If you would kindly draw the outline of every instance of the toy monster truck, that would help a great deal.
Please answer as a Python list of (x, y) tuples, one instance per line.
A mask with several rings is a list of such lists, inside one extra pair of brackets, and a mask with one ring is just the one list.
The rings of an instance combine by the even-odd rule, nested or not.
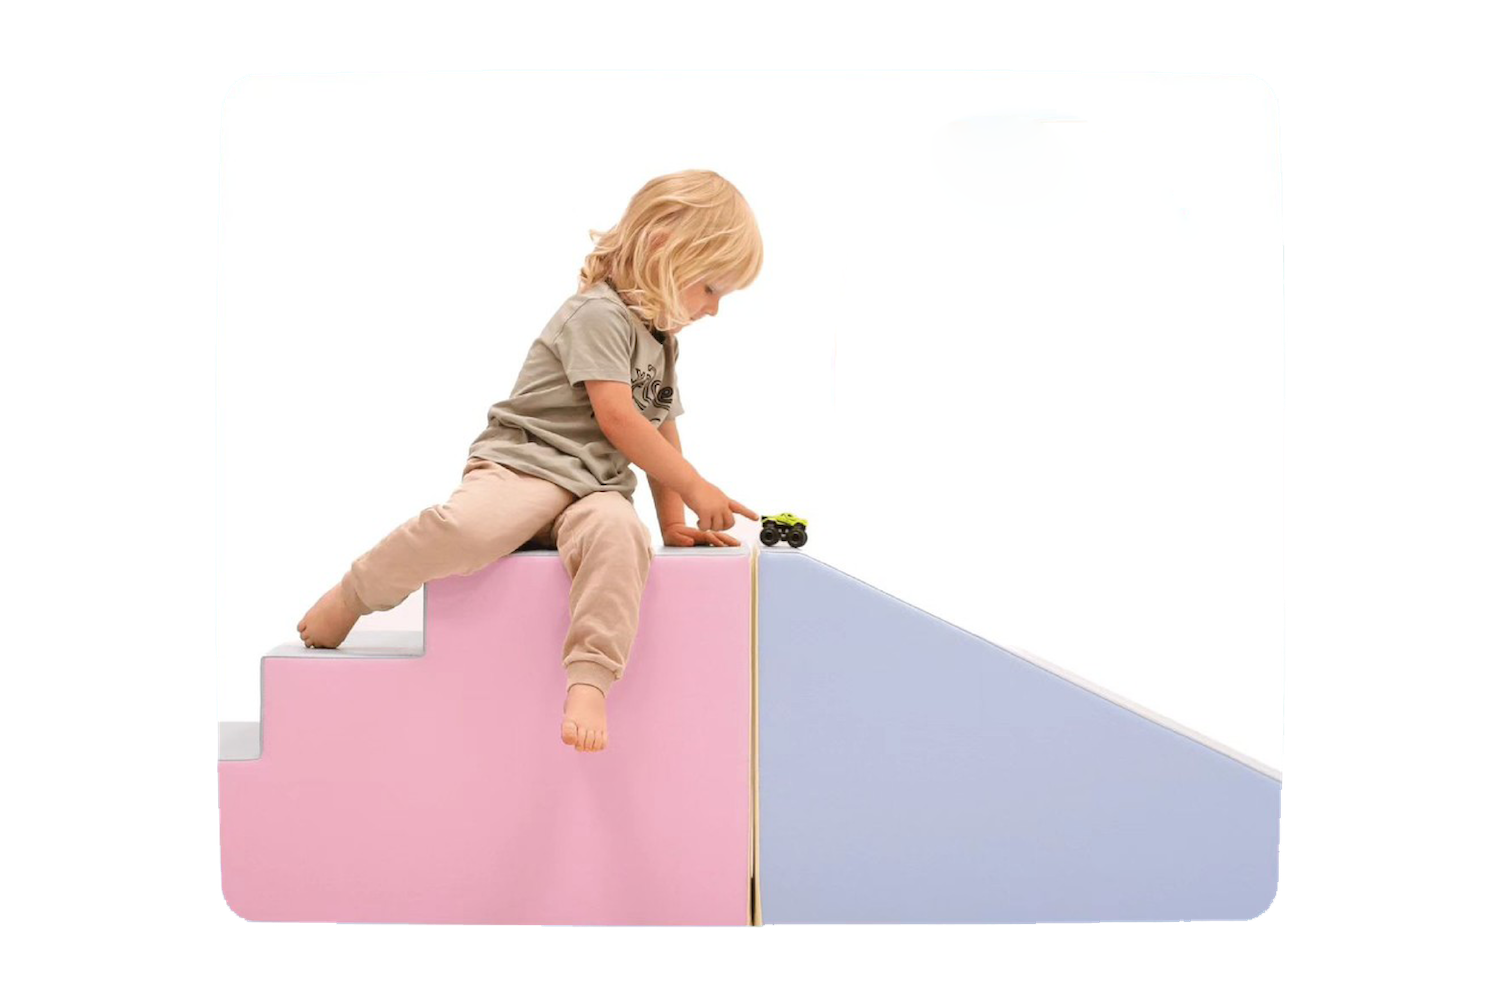
[(779, 540), (786, 540), (791, 547), (801, 547), (807, 540), (807, 520), (790, 513), (783, 513), (761, 518), (762, 527), (759, 538), (766, 546), (774, 546)]

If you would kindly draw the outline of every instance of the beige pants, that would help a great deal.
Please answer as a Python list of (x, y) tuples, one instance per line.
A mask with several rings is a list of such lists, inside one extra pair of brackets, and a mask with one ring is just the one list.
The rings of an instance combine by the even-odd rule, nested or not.
[(571, 579), (570, 603), (571, 623), (561, 654), (569, 684), (588, 683), (606, 693), (623, 672), (637, 631), (640, 603), (652, 557), (651, 537), (628, 498), (616, 491), (601, 491), (580, 498), (556, 484), (480, 458), (469, 459), (461, 483), (446, 503), (427, 508), (406, 522), (352, 564), (341, 585), (345, 599), (362, 613), (393, 608), (427, 581), (453, 575), (468, 575), (527, 544), (557, 549)]

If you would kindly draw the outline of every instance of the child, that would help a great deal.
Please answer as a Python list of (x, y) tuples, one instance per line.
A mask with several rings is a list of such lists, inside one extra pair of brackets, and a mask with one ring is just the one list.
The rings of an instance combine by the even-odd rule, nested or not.
[[(650, 536), (630, 501), (636, 482), (631, 462), (646, 471), (665, 545), (740, 545), (730, 534), (735, 514), (759, 517), (706, 480), (683, 457), (674, 419), (683, 412), (676, 379), (677, 334), (703, 315), (716, 315), (722, 297), (753, 282), (760, 269), (762, 249), (758, 226), (739, 191), (713, 171), (687, 171), (653, 179), (633, 197), (621, 222), (597, 238), (581, 269), (578, 292), (562, 304), (530, 349), (510, 397), (490, 408), (487, 427), (472, 443), (460, 484), (447, 502), (421, 511), (353, 563), (343, 579), (324, 594), (297, 625), (307, 647), (337, 648), (361, 615), (394, 607), (428, 580), (475, 571), (526, 544), (557, 548), (571, 579), (571, 623), (561, 654), (567, 680), (561, 739), (581, 752), (603, 750), (607, 744), (605, 696), (622, 675), (637, 628), (640, 602), (652, 556)], [(684, 504), (697, 514), (697, 529), (685, 525)]]

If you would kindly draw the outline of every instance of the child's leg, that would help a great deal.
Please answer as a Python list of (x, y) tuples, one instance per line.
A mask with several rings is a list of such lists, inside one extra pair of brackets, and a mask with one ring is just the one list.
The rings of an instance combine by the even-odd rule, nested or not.
[(606, 744), (604, 701), (611, 685), (622, 675), (638, 628), (640, 604), (653, 554), (649, 532), (636, 513), (633, 504), (620, 493), (603, 491), (588, 495), (567, 507), (553, 525), (553, 538), (572, 581), (570, 595), (571, 624), (564, 643), (563, 662), (568, 680), (568, 695), (564, 711), (563, 740), (581, 750), (601, 750)]
[(360, 615), (394, 607), (426, 582), (446, 576), (471, 573), (511, 552), (547, 526), (575, 497), (571, 492), (548, 481), (478, 458), (467, 463), (462, 482), (446, 503), (427, 508), (390, 533), (372, 549), (354, 561), (344, 578), (315, 604), (298, 627), (306, 645), (332, 648), (342, 642)]

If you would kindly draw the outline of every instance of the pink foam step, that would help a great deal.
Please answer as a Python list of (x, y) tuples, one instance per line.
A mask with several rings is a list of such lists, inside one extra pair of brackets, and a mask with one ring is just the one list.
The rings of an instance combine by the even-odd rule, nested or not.
[(610, 746), (603, 753), (577, 753), (558, 738), (565, 681), (559, 657), (567, 622), (568, 577), (555, 553), (510, 556), (470, 576), (434, 581), (426, 590), (425, 648), (417, 655), (393, 655), (389, 646), (361, 648), (359, 632), (339, 652), (282, 647), (264, 660), (260, 757), (219, 762), (224, 897), (235, 912), (251, 920), (440, 923), (720, 925), (748, 923), (750, 844), (750, 558), (721, 551), (657, 555), (643, 601), (641, 626), (626, 674), (609, 695)]

